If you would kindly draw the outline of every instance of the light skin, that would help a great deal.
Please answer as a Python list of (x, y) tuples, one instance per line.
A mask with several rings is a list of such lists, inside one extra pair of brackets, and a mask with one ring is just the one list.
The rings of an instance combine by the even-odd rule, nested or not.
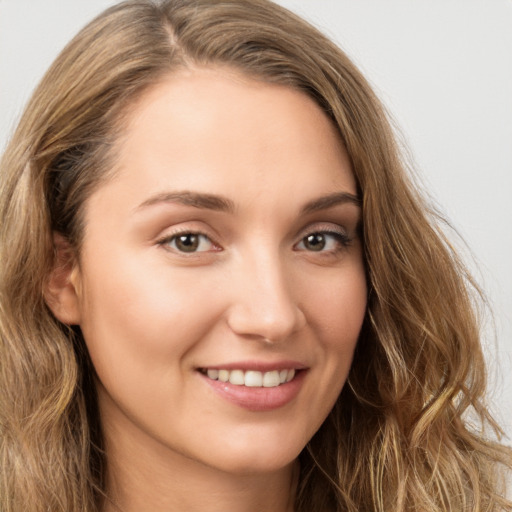
[[(347, 377), (366, 307), (366, 283), (358, 225), (360, 217), (356, 185), (345, 149), (331, 121), (308, 96), (291, 88), (259, 82), (224, 68), (186, 69), (166, 78), (150, 90), (130, 109), (126, 131), (118, 143), (117, 174), (93, 193), (86, 203), (84, 236), (80, 261), (64, 276), (57, 271), (48, 291), (48, 302), (61, 322), (80, 325), (98, 377), (99, 406), (107, 445), (109, 492), (117, 507), (108, 503), (104, 510), (216, 512), (292, 511), (297, 456), (329, 413)], [(297, 375), (283, 387), (264, 388), (232, 398), (221, 383), (205, 376), (206, 369), (295, 369)], [(57, 236), (62, 252), (67, 243)]]

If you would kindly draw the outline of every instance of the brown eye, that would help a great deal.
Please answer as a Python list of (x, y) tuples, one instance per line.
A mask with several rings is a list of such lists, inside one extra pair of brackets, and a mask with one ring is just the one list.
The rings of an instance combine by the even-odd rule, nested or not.
[(187, 233), (189, 234), (180, 235), (175, 238), (175, 244), (177, 249), (183, 252), (194, 252), (198, 249), (200, 242), (200, 238), (198, 234)]
[(321, 251), (325, 248), (326, 244), (326, 239), (324, 233), (315, 233), (303, 238), (303, 242), (304, 248), (310, 251)]
[(166, 238), (160, 242), (161, 245), (176, 252), (185, 253), (205, 252), (215, 250), (215, 247), (212, 241), (205, 234), (190, 232), (185, 232)]
[(295, 247), (296, 250), (312, 252), (334, 252), (350, 245), (351, 241), (346, 233), (326, 231), (320, 231), (316, 232), (313, 232), (302, 238), (302, 239)]

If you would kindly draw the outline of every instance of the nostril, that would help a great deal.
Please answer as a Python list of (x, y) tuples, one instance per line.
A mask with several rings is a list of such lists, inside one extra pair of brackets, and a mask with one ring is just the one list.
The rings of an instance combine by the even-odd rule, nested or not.
[(257, 254), (253, 253), (244, 258), (238, 270), (240, 278), (232, 281), (234, 286), (228, 292), (228, 300), (232, 301), (227, 311), (227, 321), (231, 330), (237, 334), (269, 344), (275, 343), (285, 340), (292, 334), (303, 328), (306, 322), (305, 316), (299, 305), (289, 278), (285, 274), (285, 270), (277, 255), (270, 255), (267, 250), (263, 255), (260, 250)]
[(239, 335), (257, 340), (266, 344), (273, 344), (285, 340), (305, 326), (305, 317), (300, 310), (284, 312), (273, 312), (267, 315), (261, 311), (244, 310), (240, 307), (235, 310), (234, 309), (229, 313), (228, 324), (231, 330)]

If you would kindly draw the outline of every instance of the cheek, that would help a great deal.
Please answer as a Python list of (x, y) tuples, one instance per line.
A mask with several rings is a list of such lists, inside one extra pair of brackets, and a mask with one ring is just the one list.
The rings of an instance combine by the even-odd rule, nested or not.
[(309, 299), (310, 317), (315, 328), (322, 332), (322, 339), (333, 350), (346, 351), (354, 348), (364, 319), (367, 303), (367, 287), (363, 263), (358, 262), (340, 275), (325, 278), (323, 281), (318, 280), (316, 284), (312, 283), (310, 287)]
[(318, 333), (316, 350), (318, 357), (322, 362), (323, 375), (319, 377), (329, 391), (325, 397), (327, 408), (332, 407), (346, 380), (351, 366), (354, 352), (365, 316), (367, 303), (367, 288), (363, 265), (353, 266), (353, 271), (345, 272), (343, 276), (328, 281), (311, 296), (309, 315), (312, 328)]
[(84, 273), (87, 277), (83, 284), (82, 302), (83, 320), (81, 327), (96, 370), (104, 385), (126, 375), (128, 371), (135, 377), (145, 377), (150, 373), (155, 374), (168, 372), (169, 361), (177, 365), (200, 338), (210, 329), (218, 314), (215, 308), (217, 301), (212, 300), (215, 288), (209, 287), (209, 294), (199, 285), (191, 286), (190, 276), (183, 272), (172, 272), (152, 264), (143, 265), (135, 258), (114, 258), (110, 261), (103, 259), (101, 265), (94, 265), (95, 259), (89, 258), (90, 264)]
[[(191, 368), (191, 354), (215, 322), (217, 313), (211, 291), (207, 294), (196, 286), (192, 291), (190, 281), (182, 272), (157, 273), (136, 271), (128, 262), (119, 262), (115, 272), (100, 276), (95, 274), (84, 287), (87, 303), (82, 328), (87, 347), (100, 384), (99, 392), (104, 395), (100, 402), (104, 405), (102, 416), (106, 423), (117, 408), (136, 425), (143, 425), (143, 430), (152, 431), (161, 423), (175, 424), (173, 413), (162, 405), (171, 402), (174, 409), (185, 410), (184, 397), (188, 396), (189, 375)], [(113, 408), (104, 404), (116, 404)]]

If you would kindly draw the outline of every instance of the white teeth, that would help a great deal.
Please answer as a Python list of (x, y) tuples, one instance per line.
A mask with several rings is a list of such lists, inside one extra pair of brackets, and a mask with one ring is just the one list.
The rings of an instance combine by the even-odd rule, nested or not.
[(261, 372), (257, 371), (246, 371), (245, 374), (244, 382), (245, 386), (250, 387), (262, 387), (263, 383), (263, 377)]
[(266, 387), (275, 387), (279, 385), (280, 384), (279, 373), (278, 371), (273, 371), (269, 372), (266, 372), (263, 376), (263, 386)]
[(290, 369), (276, 370), (267, 372), (263, 372), (251, 370), (243, 372), (243, 370), (207, 369), (205, 373), (211, 380), (218, 380), (222, 382), (228, 382), (235, 385), (244, 385), (248, 387), (276, 387), (280, 385), (291, 381), (295, 375), (295, 369)]
[(230, 372), (229, 381), (231, 384), (238, 385), (244, 385), (244, 372), (241, 370), (234, 370)]
[(215, 369), (208, 369), (207, 372), (207, 374), (210, 379), (217, 380), (219, 376), (219, 371)]
[(220, 381), (224, 382), (228, 382), (229, 380), (229, 376), (230, 372), (227, 370), (219, 370), (218, 379)]

